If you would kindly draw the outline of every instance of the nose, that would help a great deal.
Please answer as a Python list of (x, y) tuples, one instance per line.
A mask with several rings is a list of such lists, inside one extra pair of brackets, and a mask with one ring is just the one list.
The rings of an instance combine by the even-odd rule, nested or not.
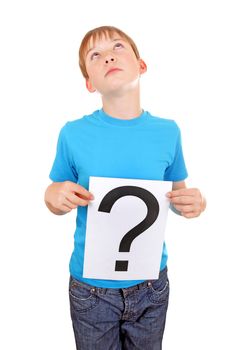
[(110, 62), (115, 62), (116, 61), (115, 57), (114, 57), (111, 55), (107, 55), (105, 58), (105, 63), (108, 64)]

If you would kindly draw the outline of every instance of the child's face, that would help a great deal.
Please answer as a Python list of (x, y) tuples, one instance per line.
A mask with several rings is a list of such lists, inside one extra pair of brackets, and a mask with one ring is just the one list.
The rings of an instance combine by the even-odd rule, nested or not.
[[(117, 34), (116, 33), (112, 39), (109, 37), (98, 39), (94, 44), (92, 39), (90, 40), (89, 45), (90, 50), (87, 51), (85, 62), (87, 72), (89, 77), (86, 81), (87, 89), (91, 92), (98, 91), (103, 95), (107, 95), (124, 91), (131, 88), (135, 88), (138, 82), (140, 75), (146, 71), (146, 65), (141, 59), (137, 59), (135, 54), (130, 44), (124, 39)], [(116, 70), (111, 71), (112, 69)]]

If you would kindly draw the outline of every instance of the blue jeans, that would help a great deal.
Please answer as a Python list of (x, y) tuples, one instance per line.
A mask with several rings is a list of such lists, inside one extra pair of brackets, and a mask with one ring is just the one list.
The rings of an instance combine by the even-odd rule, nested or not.
[(70, 307), (73, 326), (77, 350), (129, 350), (133, 349), (138, 350), (162, 350), (162, 341), (165, 325), (169, 294), (169, 281), (167, 275), (167, 267), (160, 272), (159, 279), (155, 280), (149, 280), (132, 287), (119, 289), (102, 288), (94, 287), (70, 277), (69, 287)]

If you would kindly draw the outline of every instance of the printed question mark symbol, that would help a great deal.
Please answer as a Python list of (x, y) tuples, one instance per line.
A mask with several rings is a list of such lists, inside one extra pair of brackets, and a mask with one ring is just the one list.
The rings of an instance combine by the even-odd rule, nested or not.
[[(158, 216), (159, 212), (159, 204), (157, 200), (153, 194), (147, 190), (143, 188), (136, 186), (121, 186), (112, 190), (105, 195), (101, 202), (99, 206), (98, 211), (110, 213), (113, 206), (118, 199), (122, 197), (132, 195), (138, 197), (143, 200), (147, 207), (148, 211), (146, 216), (142, 222), (141, 222), (127, 233), (125, 234), (120, 243), (119, 252), (129, 252), (132, 243), (135, 238), (141, 234), (155, 222)], [(115, 271), (128, 271), (128, 260), (117, 260), (115, 266)]]

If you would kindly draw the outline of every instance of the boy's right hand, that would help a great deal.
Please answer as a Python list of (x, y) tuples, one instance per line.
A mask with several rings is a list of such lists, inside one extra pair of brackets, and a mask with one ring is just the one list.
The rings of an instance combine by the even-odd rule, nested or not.
[(44, 199), (47, 206), (53, 213), (58, 214), (64, 214), (69, 212), (73, 209), (75, 209), (79, 206), (87, 206), (90, 201), (94, 199), (94, 196), (90, 192), (80, 185), (70, 181), (65, 181), (63, 182), (53, 182), (46, 190)]

